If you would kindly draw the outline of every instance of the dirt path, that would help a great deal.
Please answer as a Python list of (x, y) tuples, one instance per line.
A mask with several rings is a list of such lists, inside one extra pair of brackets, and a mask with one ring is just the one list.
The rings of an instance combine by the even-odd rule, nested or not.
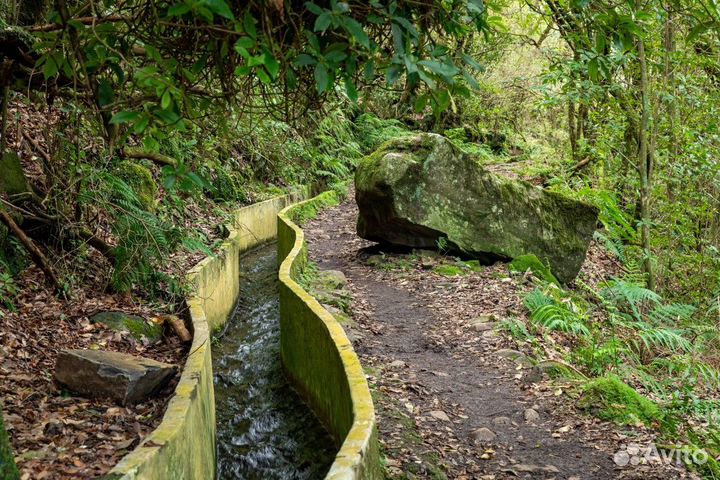
[(647, 431), (621, 432), (595, 420), (577, 414), (560, 395), (562, 387), (531, 379), (533, 371), (509, 359), (508, 341), (493, 331), (476, 331), (468, 321), (481, 314), (520, 314), (522, 286), (508, 281), (504, 266), (489, 267), (479, 274), (450, 280), (425, 271), (406, 255), (397, 255), (396, 269), (378, 262), (377, 250), (355, 235), (356, 206), (352, 200), (324, 212), (307, 226), (310, 257), (321, 268), (344, 271), (353, 294), (353, 325), (347, 329), (368, 375), (379, 418), (380, 438), (389, 478), (469, 478), (491, 479), (514, 478), (600, 479), (621, 478), (680, 478), (687, 475), (683, 470), (654, 465), (619, 468), (612, 459), (623, 443), (647, 440)]

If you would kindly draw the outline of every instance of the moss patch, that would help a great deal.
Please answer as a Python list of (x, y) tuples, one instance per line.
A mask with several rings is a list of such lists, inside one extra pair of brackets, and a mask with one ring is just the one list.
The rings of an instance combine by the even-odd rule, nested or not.
[(145, 337), (152, 342), (159, 341), (162, 337), (162, 327), (148, 322), (144, 318), (134, 315), (130, 315), (120, 312), (100, 312), (92, 317), (91, 321), (97, 323), (102, 323), (114, 330), (119, 331), (128, 331), (132, 337), (138, 339)]
[(615, 376), (610, 375), (592, 380), (582, 388), (582, 394), (579, 401), (579, 407), (589, 411), (602, 420), (607, 420), (623, 425), (627, 424), (634, 425), (640, 423), (649, 425), (662, 419), (662, 414), (657, 404), (643, 396)]
[(115, 170), (115, 174), (129, 185), (133, 190), (137, 196), (143, 208), (150, 211), (154, 210), (156, 203), (156, 199), (158, 192), (158, 188), (149, 169), (144, 166), (134, 162), (126, 160), (119, 163)]
[(336, 191), (332, 190), (318, 195), (313, 202), (308, 202), (298, 206), (291, 211), (292, 219), (295, 222), (299, 225), (302, 225), (309, 220), (314, 219), (322, 209), (332, 206), (338, 205), (340, 202), (340, 197)]
[(19, 157), (15, 152), (10, 151), (6, 151), (0, 159), (0, 172), (3, 172), (0, 176), (0, 191), (12, 196), (24, 193), (29, 192), (28, 184), (23, 172)]
[(510, 272), (524, 273), (529, 270), (537, 277), (545, 281), (559, 285), (557, 278), (552, 273), (550, 268), (539, 260), (538, 257), (532, 254), (517, 256), (509, 265)]

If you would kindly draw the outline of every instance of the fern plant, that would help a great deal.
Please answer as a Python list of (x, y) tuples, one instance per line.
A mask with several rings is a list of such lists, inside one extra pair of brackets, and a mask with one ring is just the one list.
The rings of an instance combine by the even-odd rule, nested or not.
[(108, 217), (108, 224), (116, 244), (112, 251), (114, 265), (111, 280), (112, 288), (119, 292), (128, 292), (134, 285), (143, 284), (150, 286), (158, 282), (158, 273), (170, 254), (183, 244), (193, 250), (198, 250), (198, 244), (189, 239), (183, 230), (164, 221), (154, 214), (144, 209), (142, 203), (134, 189), (122, 179), (108, 172), (101, 172), (91, 177), (80, 197), (82, 203), (88, 208), (94, 208), (105, 213)]

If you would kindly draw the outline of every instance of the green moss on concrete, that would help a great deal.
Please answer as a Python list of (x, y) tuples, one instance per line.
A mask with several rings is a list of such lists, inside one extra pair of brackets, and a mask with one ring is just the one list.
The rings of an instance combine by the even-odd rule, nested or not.
[(20, 478), (19, 473), (15, 464), (9, 437), (4, 424), (4, 419), (0, 408), (0, 480), (16, 480)]
[(210, 329), (223, 323), (233, 309), (239, 288), (239, 265), (241, 253), (270, 240), (277, 235), (277, 212), (299, 196), (304, 196), (304, 192), (273, 199), (237, 210), (230, 234), (219, 255), (207, 258), (194, 267), (188, 274), (188, 284), (192, 286), (192, 292), (185, 298), (193, 326), (193, 342), (179, 382), (161, 423), (134, 451), (124, 457), (109, 474), (109, 478), (129, 480), (184, 479), (214, 479), (216, 473), (215, 416)]
[(322, 193), (315, 198), (314, 201), (303, 203), (296, 208), (292, 210), (291, 215), (292, 220), (300, 225), (302, 225), (308, 221), (316, 217), (319, 211), (330, 206), (334, 206), (340, 204), (340, 199), (338, 193), (333, 190)]
[(640, 423), (647, 425), (660, 421), (662, 417), (660, 409), (657, 404), (643, 396), (617, 377), (612, 375), (595, 379), (582, 386), (582, 394), (579, 401), (579, 407), (589, 411), (602, 420), (612, 421), (619, 424), (627, 424), (634, 425)]
[(314, 203), (323, 201), (317, 198), (283, 210), (278, 216), (278, 257), (281, 261), (279, 274), (280, 286), (281, 359), (289, 379), (341, 447), (326, 479), (381, 479), (374, 409), (364, 373), (357, 357), (342, 327), (332, 315), (296, 281), (307, 264), (307, 251), (302, 230), (289, 219), (297, 217), (297, 211), (317, 211), (320, 207)]
[(509, 265), (510, 272), (523, 273), (530, 271), (537, 277), (545, 281), (559, 285), (557, 278), (552, 273), (550, 268), (541, 261), (533, 254), (528, 254), (519, 256), (512, 260)]
[(143, 207), (147, 210), (154, 210), (156, 206), (156, 200), (158, 193), (158, 188), (149, 169), (141, 164), (128, 160), (124, 160), (119, 163), (115, 170), (115, 174), (129, 185), (134, 191)]

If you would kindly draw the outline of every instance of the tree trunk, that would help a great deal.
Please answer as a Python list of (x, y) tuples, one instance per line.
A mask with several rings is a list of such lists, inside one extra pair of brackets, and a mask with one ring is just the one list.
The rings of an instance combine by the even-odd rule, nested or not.
[(637, 45), (640, 70), (641, 118), (638, 128), (639, 138), (639, 150), (637, 158), (637, 164), (640, 177), (640, 214), (642, 247), (644, 251), (643, 270), (646, 275), (648, 289), (655, 290), (655, 278), (652, 266), (650, 234), (650, 217), (651, 173), (652, 167), (650, 163), (652, 156), (649, 143), (648, 132), (650, 121), (649, 82), (644, 41), (640, 38)]

